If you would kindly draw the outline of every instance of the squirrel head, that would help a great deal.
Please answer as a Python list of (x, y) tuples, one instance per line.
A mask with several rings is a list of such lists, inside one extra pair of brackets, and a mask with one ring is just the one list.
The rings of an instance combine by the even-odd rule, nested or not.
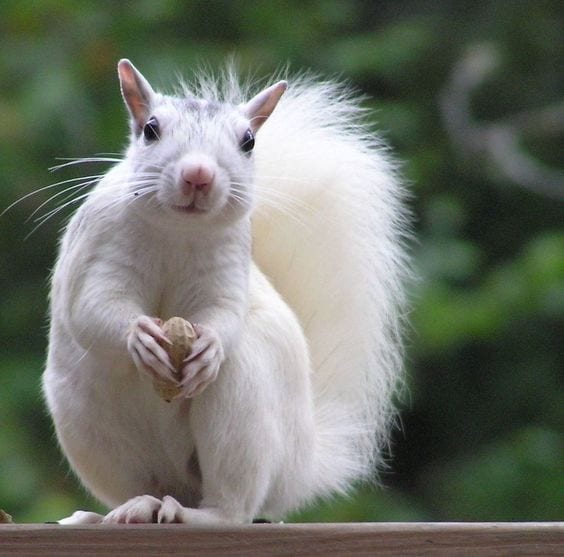
[[(123, 59), (117, 64), (122, 95), (130, 115), (131, 131), (130, 145), (126, 155), (133, 175), (128, 185), (132, 195), (144, 201), (135, 206), (148, 211), (164, 211), (176, 220), (231, 222), (247, 216), (253, 205), (253, 152), (255, 145), (255, 135), (271, 115), (287, 87), (286, 81), (280, 81), (268, 87), (244, 102), (234, 102), (223, 99), (218, 85), (209, 78), (203, 78), (198, 88), (200, 95), (194, 94), (187, 85), (182, 85), (180, 94), (171, 96), (155, 92), (149, 83), (129, 60)], [(233, 90), (233, 78), (228, 86)]]

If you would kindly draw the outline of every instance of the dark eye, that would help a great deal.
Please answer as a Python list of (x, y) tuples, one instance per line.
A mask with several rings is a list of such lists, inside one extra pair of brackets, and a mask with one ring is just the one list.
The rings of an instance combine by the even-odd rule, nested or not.
[(255, 143), (254, 136), (251, 129), (247, 129), (243, 136), (241, 140), (240, 146), (241, 150), (245, 153), (250, 153), (254, 147)]
[(159, 124), (156, 118), (153, 115), (147, 122), (144, 127), (143, 130), (144, 137), (147, 142), (153, 142), (160, 139), (159, 134)]

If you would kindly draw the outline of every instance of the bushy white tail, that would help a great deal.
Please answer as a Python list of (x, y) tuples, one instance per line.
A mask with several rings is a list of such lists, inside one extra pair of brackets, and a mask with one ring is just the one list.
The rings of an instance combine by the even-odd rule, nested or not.
[(317, 472), (320, 479), (319, 494), (332, 489), (345, 490), (352, 480), (366, 476), (375, 464), (381, 464), (393, 416), (393, 396), (400, 382), (402, 367), (401, 327), (405, 308), (404, 282), (409, 272), (405, 250), (406, 214), (403, 204), (403, 192), (394, 168), (379, 140), (361, 124), (363, 112), (357, 101), (339, 86), (302, 78), (296, 82), (290, 79), (290, 87), (269, 119), (260, 131), (256, 148), (258, 204), (254, 217), (254, 259), (297, 315), (307, 336), (314, 370), (313, 378), (320, 449)]

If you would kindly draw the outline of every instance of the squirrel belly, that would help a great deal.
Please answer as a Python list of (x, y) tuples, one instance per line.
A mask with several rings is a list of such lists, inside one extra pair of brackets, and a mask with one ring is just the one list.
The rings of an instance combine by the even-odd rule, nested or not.
[[(183, 85), (177, 97), (158, 94), (128, 61), (119, 62), (121, 90), (131, 117), (131, 143), (124, 157), (95, 188), (67, 226), (52, 279), (49, 354), (43, 380), (44, 391), (62, 449), (83, 484), (114, 511), (99, 519), (108, 522), (247, 522), (260, 515), (278, 518), (317, 497), (348, 491), (353, 482), (367, 478), (382, 464), (395, 414), (392, 402), (402, 378), (402, 327), (405, 311), (404, 284), (410, 273), (405, 247), (408, 230), (402, 185), (381, 141), (361, 124), (363, 109), (341, 86), (303, 77), (290, 83), (278, 82), (253, 96), (238, 86), (232, 71), (222, 85), (205, 76), (194, 86)], [(180, 395), (169, 404), (157, 396), (151, 380), (172, 380), (160, 324), (173, 315), (191, 321), (198, 336), (178, 384)]]

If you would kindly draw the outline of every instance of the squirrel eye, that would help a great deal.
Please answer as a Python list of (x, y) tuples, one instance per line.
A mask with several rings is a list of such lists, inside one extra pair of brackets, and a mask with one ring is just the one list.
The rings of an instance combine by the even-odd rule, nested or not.
[(159, 124), (156, 118), (153, 115), (147, 122), (144, 127), (143, 130), (144, 137), (147, 142), (152, 142), (160, 139), (159, 134)]
[(245, 153), (250, 153), (254, 147), (255, 143), (254, 136), (251, 129), (247, 129), (242, 138), (240, 145), (241, 150)]

